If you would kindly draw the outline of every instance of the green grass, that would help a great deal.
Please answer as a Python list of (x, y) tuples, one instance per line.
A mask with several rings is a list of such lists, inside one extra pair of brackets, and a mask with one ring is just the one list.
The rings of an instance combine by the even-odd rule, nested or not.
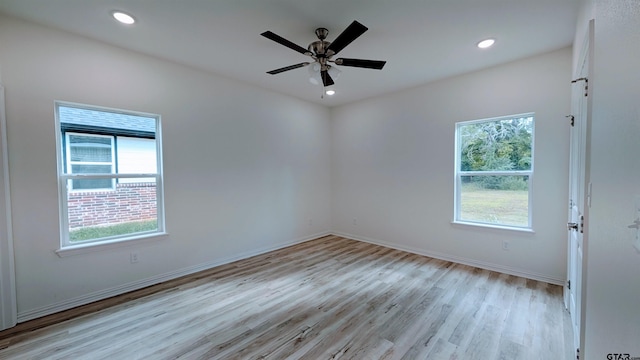
[(465, 220), (516, 226), (528, 226), (528, 191), (516, 190), (498, 190), (484, 189), (474, 184), (462, 184), (461, 195), (461, 219)]
[(157, 220), (144, 221), (138, 221), (105, 226), (98, 226), (81, 228), (79, 229), (70, 231), (70, 242), (77, 242), (102, 238), (136, 233), (141, 232), (149, 231), (157, 229)]

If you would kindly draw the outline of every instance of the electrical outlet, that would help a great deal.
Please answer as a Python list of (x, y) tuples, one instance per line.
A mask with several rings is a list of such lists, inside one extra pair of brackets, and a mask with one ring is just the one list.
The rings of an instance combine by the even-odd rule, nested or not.
[(353, 225), (357, 225), (357, 219), (355, 218), (354, 217), (352, 221)]
[(509, 242), (507, 240), (503, 240), (502, 243), (502, 249), (506, 251), (510, 250), (509, 249)]
[(313, 226), (313, 219), (308, 219), (308, 224), (309, 226)]
[(131, 252), (130, 255), (130, 261), (133, 265), (133, 263), (137, 263), (139, 260), (138, 253), (136, 252)]

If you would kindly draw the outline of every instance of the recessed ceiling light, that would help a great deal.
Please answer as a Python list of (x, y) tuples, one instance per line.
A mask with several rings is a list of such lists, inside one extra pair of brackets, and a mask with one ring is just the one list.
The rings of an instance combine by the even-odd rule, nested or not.
[(325, 94), (330, 96), (335, 94), (335, 90), (326, 90)]
[(120, 11), (114, 11), (113, 10), (112, 15), (115, 19), (121, 23), (125, 24), (130, 25), (135, 23), (135, 19), (130, 15)]
[(495, 42), (495, 39), (490, 38), (479, 42), (477, 45), (477, 47), (483, 49), (491, 47)]

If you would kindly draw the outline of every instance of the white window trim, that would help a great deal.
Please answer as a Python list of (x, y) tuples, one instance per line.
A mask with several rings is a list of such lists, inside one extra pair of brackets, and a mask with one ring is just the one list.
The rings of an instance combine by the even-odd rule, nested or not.
[[(55, 251), (58, 256), (63, 257), (126, 246), (135, 243), (161, 239), (167, 235), (165, 224), (162, 155), (162, 140), (161, 119), (160, 115), (133, 111), (60, 101), (54, 101), (58, 182), (58, 187), (60, 230), (60, 248)], [(100, 111), (154, 118), (156, 122), (156, 133), (155, 131), (157, 169), (156, 173), (150, 174), (146, 173), (136, 174), (107, 174), (93, 175), (65, 173), (64, 169), (62, 148), (61, 123), (58, 109), (62, 106), (75, 107)], [(68, 192), (73, 190), (67, 188), (68, 180), (75, 179), (110, 178), (114, 179), (121, 178), (139, 178), (142, 177), (155, 177), (157, 211), (156, 209), (157, 230), (115, 237), (102, 238), (91, 241), (85, 241), (77, 244), (69, 242), (68, 203), (67, 205)], [(115, 148), (111, 155), (115, 157)], [(96, 189), (90, 191), (105, 191)], [(87, 135), (99, 136), (92, 134)]]
[(54, 252), (60, 257), (65, 257), (105, 250), (113, 249), (140, 243), (160, 240), (169, 234), (165, 232), (155, 232), (151, 233), (139, 233), (135, 236), (118, 238), (109, 240), (109, 239), (98, 242), (91, 242), (76, 244), (60, 248)]
[[(535, 112), (526, 113), (513, 115), (459, 122), (455, 123), (455, 130), (454, 193), (454, 216), (452, 224), (494, 229), (527, 232), (534, 233), (533, 211), (534, 158), (535, 130)], [(461, 171), (460, 127), (463, 126), (487, 122), (494, 122), (516, 118), (525, 118), (528, 117), (533, 117), (531, 152), (531, 169), (525, 171), (521, 170), (507, 171)], [(492, 176), (490, 175), (507, 176), (528, 176), (528, 226), (521, 226), (509, 225), (461, 219), (461, 180), (463, 176)]]

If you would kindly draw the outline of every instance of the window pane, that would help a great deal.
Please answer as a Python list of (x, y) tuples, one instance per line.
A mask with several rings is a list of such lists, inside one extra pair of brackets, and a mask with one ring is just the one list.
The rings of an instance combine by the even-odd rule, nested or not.
[(71, 180), (72, 184), (72, 190), (112, 190), (113, 186), (114, 180), (110, 179), (75, 179)]
[(112, 165), (72, 165), (72, 174), (107, 174), (111, 173)]
[[(115, 191), (103, 192), (68, 192), (67, 201), (70, 242), (75, 243), (94, 240), (116, 236), (125, 236), (138, 233), (158, 230), (157, 215), (157, 195), (155, 183), (148, 181), (151, 180), (144, 177), (143, 182), (135, 184), (116, 184)], [(93, 186), (100, 182), (107, 181), (111, 187), (112, 179), (90, 179), (88, 180), (73, 180), (73, 182), (89, 183)]]
[(502, 225), (524, 227), (529, 227), (529, 191), (528, 176), (462, 176), (460, 194), (460, 220)]
[(110, 163), (112, 160), (112, 138), (108, 137), (85, 136), (77, 135), (69, 135), (70, 149), (70, 161), (89, 162), (106, 162)]
[[(108, 190), (113, 189), (114, 179), (74, 179), (72, 182), (72, 190), (87, 190), (96, 189)], [(112, 165), (72, 165), (72, 174), (107, 174), (111, 173)]]
[(111, 138), (109, 137), (85, 135), (70, 135), (69, 138), (70, 144), (73, 146), (97, 146), (97, 147), (101, 146), (109, 148), (111, 145)]
[(71, 161), (76, 162), (111, 162), (112, 157), (111, 152), (111, 148), (99, 148), (93, 147), (75, 146), (71, 146), (71, 152), (70, 157)]
[(482, 171), (531, 170), (532, 150), (533, 116), (527, 117), (511, 118), (467, 124), (459, 126), (460, 171)]

